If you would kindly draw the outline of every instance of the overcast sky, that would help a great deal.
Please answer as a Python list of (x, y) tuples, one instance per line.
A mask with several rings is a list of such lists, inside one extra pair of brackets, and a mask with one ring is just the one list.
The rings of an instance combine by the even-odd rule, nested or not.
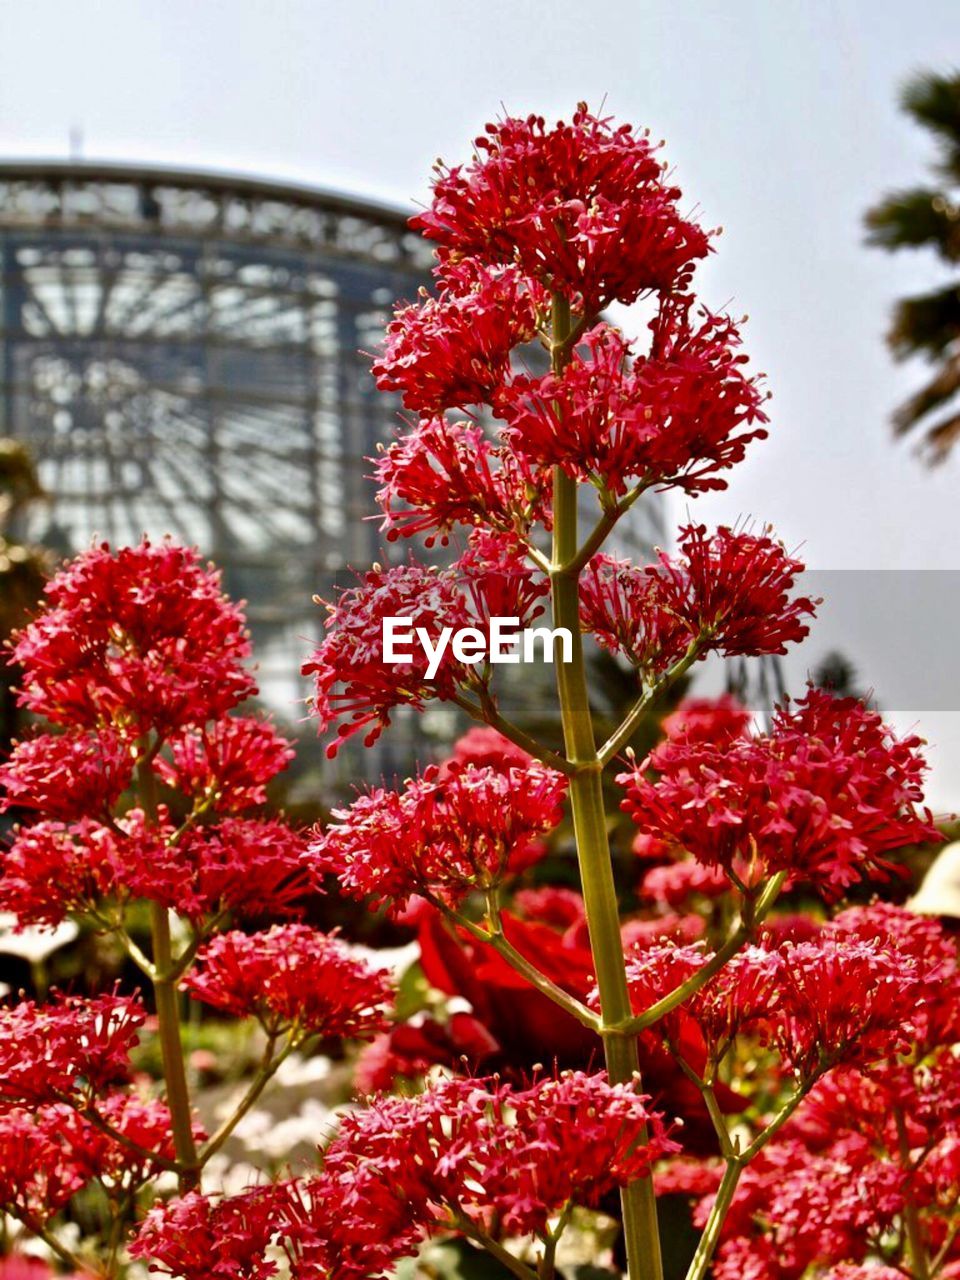
[[(960, 457), (932, 474), (889, 435), (888, 414), (923, 371), (893, 366), (881, 340), (892, 298), (941, 279), (935, 264), (912, 255), (897, 259), (863, 248), (862, 213), (883, 191), (923, 179), (930, 143), (896, 111), (896, 89), (913, 69), (960, 65), (960, 5), (951, 0), (812, 0), (789, 5), (763, 0), (608, 0), (604, 3), (527, 0), (162, 0), (4, 0), (0, 5), (0, 156), (65, 157), (72, 130), (80, 131), (84, 158), (160, 162), (290, 178), (407, 204), (425, 199), (433, 158), (460, 159), (483, 122), (501, 109), (566, 115), (580, 98), (662, 135), (687, 205), (726, 230), (699, 281), (706, 302), (751, 315), (746, 344), (774, 391), (772, 435), (735, 474), (730, 491), (694, 505), (693, 513), (715, 522), (747, 515), (769, 522), (819, 570), (960, 570)], [(854, 658), (882, 697), (892, 669), (920, 666), (913, 639), (957, 647), (960, 578), (924, 579), (926, 593), (955, 593), (956, 605), (912, 634), (858, 637)], [(911, 705), (940, 752), (934, 799), (960, 801), (960, 676), (938, 699), (952, 714), (933, 715), (926, 690)], [(810, 663), (831, 636), (812, 642)]]

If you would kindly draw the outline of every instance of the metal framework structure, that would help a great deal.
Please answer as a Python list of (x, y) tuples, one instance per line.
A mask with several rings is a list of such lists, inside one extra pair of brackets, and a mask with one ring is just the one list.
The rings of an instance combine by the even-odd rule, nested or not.
[[(168, 532), (208, 554), (223, 567), (228, 590), (247, 600), (266, 699), (292, 717), (302, 693), (296, 670), (319, 623), (313, 593), (329, 594), (332, 578), (349, 566), (366, 567), (380, 546), (365, 458), (395, 427), (398, 401), (375, 390), (365, 353), (376, 349), (393, 300), (412, 297), (429, 281), (430, 247), (407, 229), (404, 212), (311, 188), (212, 174), (103, 164), (3, 162), (0, 173), (0, 433), (20, 438), (34, 451), (51, 503), (45, 538), (66, 553), (102, 536), (117, 545)], [(633, 519), (630, 539), (648, 545), (658, 531), (657, 509), (647, 505)]]

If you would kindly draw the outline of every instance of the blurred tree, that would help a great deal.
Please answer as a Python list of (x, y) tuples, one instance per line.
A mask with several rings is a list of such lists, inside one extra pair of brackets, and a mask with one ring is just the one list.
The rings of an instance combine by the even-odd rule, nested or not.
[[(4, 644), (14, 630), (22, 624), (39, 597), (51, 566), (48, 552), (19, 540), (17, 534), (23, 514), (29, 505), (43, 495), (33, 460), (23, 445), (15, 440), (0, 438), (0, 645)], [(16, 710), (13, 694), (15, 675), (0, 654), (0, 758), (4, 755), (15, 732)]]
[(909, 80), (900, 96), (903, 110), (935, 137), (939, 154), (934, 168), (937, 184), (895, 191), (867, 212), (868, 243), (890, 251), (921, 248), (933, 249), (952, 273), (944, 287), (900, 301), (896, 306), (887, 340), (897, 359), (923, 355), (936, 371), (928, 383), (899, 407), (892, 420), (899, 435), (923, 428), (923, 451), (932, 463), (941, 462), (960, 439), (960, 71), (947, 74), (921, 73)]

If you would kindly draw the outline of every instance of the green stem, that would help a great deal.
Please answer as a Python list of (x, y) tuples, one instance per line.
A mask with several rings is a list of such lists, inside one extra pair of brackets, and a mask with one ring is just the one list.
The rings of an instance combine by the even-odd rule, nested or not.
[(743, 1167), (743, 1162), (737, 1158), (728, 1158), (722, 1181), (695, 1254), (687, 1273), (686, 1280), (703, 1280), (716, 1248), (725, 1218), (732, 1203)]
[[(567, 759), (578, 768), (570, 781), (571, 805), (587, 920), (600, 998), (601, 1028), (625, 1022), (631, 1013), (601, 782), (602, 765), (598, 757), (589, 702), (579, 616), (579, 574), (556, 571), (551, 575), (554, 627), (567, 627), (572, 638), (571, 661), (555, 666)], [(648, 1177), (623, 1188), (621, 1197), (629, 1280), (662, 1280), (662, 1266), (653, 1181)], [(578, 548), (577, 515), (577, 483), (556, 466), (553, 475), (553, 565), (564, 566), (574, 562)], [(638, 1075), (637, 1041), (627, 1037), (603, 1036), (608, 1076), (612, 1083), (632, 1082)], [(555, 295), (553, 313), (554, 371), (561, 372), (563, 359), (569, 354), (570, 313), (568, 301)]]
[[(167, 1098), (176, 1155), (180, 1166), (180, 1189), (183, 1193), (199, 1185), (196, 1147), (193, 1134), (191, 1107), (182, 1045), (178, 999), (172, 948), (169, 913), (167, 907), (151, 901), (150, 910), (154, 973), (152, 977)], [(157, 819), (156, 779), (148, 755), (138, 764), (137, 775), (139, 797), (147, 820), (154, 823)]]
[(454, 1211), (454, 1223), (457, 1230), (478, 1244), (500, 1262), (519, 1280), (537, 1280), (537, 1275), (532, 1269), (512, 1254), (502, 1245), (471, 1220), (467, 1215), (460, 1211)]
[(452, 700), (473, 718), (479, 722), (494, 727), (505, 737), (512, 741), (541, 762), (567, 775), (574, 771), (568, 761), (542, 744), (518, 726), (502, 716), (489, 696), (482, 699), (480, 703), (474, 702), (462, 694), (458, 694)]
[[(698, 1085), (707, 1104), (725, 1156), (726, 1166), (723, 1178), (697, 1249), (686, 1276), (686, 1280), (703, 1280), (714, 1254), (743, 1169), (753, 1160), (789, 1119), (813, 1085), (827, 1067), (825, 1066), (806, 1079), (789, 1097), (771, 1121), (744, 1150), (737, 1150), (738, 1140), (731, 1139), (725, 1120), (718, 1107), (712, 1086), (701, 1079), (691, 1070), (685, 1068), (685, 1073)], [(683, 1060), (678, 1055), (678, 1061), (684, 1066)]]
[(199, 1162), (203, 1166), (224, 1145), (240, 1122), (257, 1100), (280, 1066), (293, 1051), (304, 1043), (306, 1037), (299, 1036), (292, 1031), (280, 1054), (273, 1055), (277, 1036), (268, 1036), (267, 1044), (258, 1070), (237, 1107), (209, 1140), (200, 1153)]
[(640, 1014), (632, 1017), (613, 1029), (621, 1035), (636, 1035), (652, 1026), (703, 987), (743, 946), (771, 909), (786, 879), (786, 872), (778, 872), (766, 885), (755, 902), (747, 897), (740, 922), (720, 948), (704, 966), (683, 983)]
[(492, 948), (532, 985), (587, 1028), (595, 1033), (600, 1034), (600, 1021), (589, 1008), (554, 982), (516, 949), (503, 934), (498, 913), (492, 920), (493, 928), (488, 929), (478, 925), (462, 914), (449, 908), (440, 899), (430, 898), (431, 902), (450, 920), (463, 928), (473, 937)]
[(701, 641), (698, 637), (691, 642), (683, 657), (654, 683), (647, 690), (637, 701), (620, 726), (601, 748), (598, 754), (602, 765), (606, 766), (630, 741), (649, 709), (665, 690), (682, 677), (699, 657)]
[[(909, 1261), (914, 1280), (930, 1280), (930, 1265), (917, 1204), (908, 1184), (904, 1200), (903, 1219), (906, 1236)], [(904, 1169), (908, 1169), (910, 1162), (910, 1144), (903, 1111), (895, 1106), (893, 1111), (898, 1139), (899, 1152)]]

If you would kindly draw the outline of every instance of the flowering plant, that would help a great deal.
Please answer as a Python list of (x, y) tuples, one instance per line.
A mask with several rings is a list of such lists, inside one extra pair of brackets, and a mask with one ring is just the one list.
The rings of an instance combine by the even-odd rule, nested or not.
[[(236, 712), (252, 689), (242, 617), (195, 555), (169, 544), (83, 554), (49, 584), (46, 606), (15, 643), (23, 703), (52, 726), (19, 744), (0, 772), (8, 803), (28, 815), (3, 858), (0, 904), (27, 926), (81, 916), (118, 939), (144, 976), (144, 994), (62, 995), (0, 1008), (0, 1205), (67, 1263), (113, 1275), (134, 1264), (188, 1280), (383, 1276), (432, 1237), (460, 1237), (520, 1280), (553, 1280), (576, 1213), (600, 1209), (620, 1220), (624, 1267), (632, 1280), (662, 1276), (657, 1194), (692, 1202), (701, 1232), (688, 1280), (743, 1271), (773, 1280), (886, 1271), (925, 1280), (960, 1269), (956, 947), (937, 924), (891, 906), (842, 903), (856, 884), (892, 874), (896, 849), (939, 837), (921, 803), (920, 740), (898, 740), (866, 706), (811, 690), (758, 734), (737, 704), (686, 704), (666, 723), (666, 739), (641, 761), (628, 748), (648, 710), (704, 656), (775, 654), (804, 637), (815, 603), (795, 590), (802, 567), (769, 532), (685, 527), (677, 553), (637, 567), (603, 550), (610, 533), (646, 491), (715, 489), (765, 429), (764, 392), (745, 367), (737, 323), (698, 306), (691, 277), (714, 237), (679, 212), (679, 194), (649, 138), (578, 108), (570, 124), (514, 119), (487, 128), (471, 165), (437, 172), (433, 204), (414, 223), (437, 244), (437, 294), (398, 310), (373, 369), (381, 387), (400, 393), (413, 420), (375, 462), (387, 538), (466, 536), (463, 552), (440, 568), (409, 560), (373, 569), (329, 607), (326, 635), (308, 664), (320, 730), (375, 741), (397, 709), (446, 700), (482, 723), (443, 766), (364, 793), (310, 838), (255, 811), (290, 749), (267, 723)], [(331, 1038), (370, 1042), (357, 1076), (369, 1097), (344, 1116), (313, 1167), (224, 1196), (204, 1184), (209, 1163), (291, 1052)], [(555, 671), (563, 741), (543, 742), (507, 717), (490, 667), (445, 650), (388, 663), (383, 650), (384, 620), (402, 616), (432, 641), (448, 627), (488, 634), (496, 617), (532, 621), (547, 606), (573, 643)], [(305, 905), (334, 876), (342, 890), (414, 925), (433, 985), (469, 997), (429, 1025), (391, 1016), (390, 982), (340, 940), (305, 923)], [(179, 1015), (180, 996), (260, 1024), (264, 1057), (236, 1111), (208, 1136), (192, 1110)], [(634, 669), (637, 700), (606, 741), (598, 744), (588, 696), (584, 635)], [(614, 772), (648, 869), (637, 889), (642, 908), (621, 919), (601, 778)], [(520, 887), (569, 803), (582, 888)], [(58, 1230), (58, 1213), (90, 1186), (105, 1204), (103, 1238), (78, 1255)], [(132, 1066), (150, 1006), (163, 1057), (164, 1096), (152, 1096)], [(603, 318), (607, 305), (641, 300), (653, 312), (643, 351)], [(775, 914), (786, 891), (823, 902), (814, 917)], [(128, 925), (139, 903), (150, 904), (151, 946), (141, 948)], [(534, 376), (521, 357), (531, 341), (547, 349), (550, 369)]]

